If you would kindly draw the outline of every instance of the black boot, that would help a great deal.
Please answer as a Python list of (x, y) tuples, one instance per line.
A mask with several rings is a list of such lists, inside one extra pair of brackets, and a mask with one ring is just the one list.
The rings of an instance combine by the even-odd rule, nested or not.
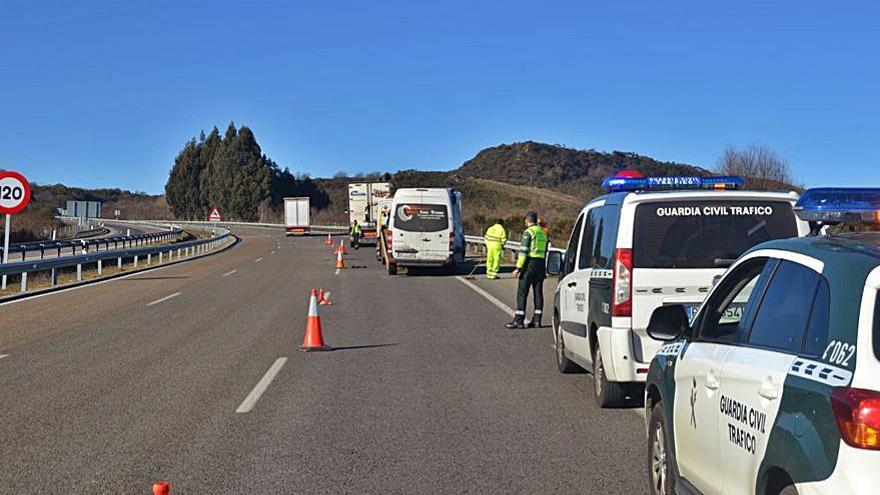
[(524, 317), (520, 316), (516, 316), (512, 322), (505, 324), (506, 328), (511, 329), (521, 329), (525, 328), (524, 321)]
[(542, 328), (542, 321), (541, 323), (542, 315), (538, 314), (533, 316), (532, 320), (527, 324), (527, 328)]

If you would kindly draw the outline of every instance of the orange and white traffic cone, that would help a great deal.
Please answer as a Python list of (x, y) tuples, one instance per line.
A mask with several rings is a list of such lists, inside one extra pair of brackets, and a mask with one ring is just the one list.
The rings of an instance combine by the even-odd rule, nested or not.
[(313, 351), (324, 351), (331, 350), (331, 347), (325, 344), (323, 338), (320, 318), (318, 310), (317, 293), (313, 288), (310, 295), (309, 310), (305, 334), (303, 342), (299, 349), (304, 352)]
[(328, 233), (327, 236), (325, 243), (325, 244), (329, 246), (333, 244), (331, 236), (332, 235)]
[(167, 482), (158, 482), (153, 484), (152, 491), (153, 495), (170, 495), (170, 484)]
[(344, 244), (343, 240), (340, 240), (339, 247), (339, 252), (343, 254), (347, 254), (345, 250)]
[(342, 269), (344, 268), (343, 251), (341, 248), (337, 252), (336, 270)]
[(329, 291), (325, 292), (323, 288), (320, 288), (319, 293), (318, 301), (319, 305), (332, 305), (333, 303), (329, 300), (330, 293)]

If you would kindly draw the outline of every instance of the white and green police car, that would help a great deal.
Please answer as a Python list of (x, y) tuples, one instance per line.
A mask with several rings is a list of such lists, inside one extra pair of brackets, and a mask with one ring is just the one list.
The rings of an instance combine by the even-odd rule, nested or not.
[(648, 436), (648, 464), (652, 493), (759, 494), (880, 494), (880, 233), (864, 232), (820, 236), (830, 223), (880, 223), (880, 189), (813, 189), (806, 192), (795, 207), (800, 218), (810, 222), (814, 235), (759, 244), (742, 255), (721, 278), (692, 319), (681, 306), (667, 305), (654, 310), (647, 331), (652, 336), (666, 341), (650, 365), (645, 395)]

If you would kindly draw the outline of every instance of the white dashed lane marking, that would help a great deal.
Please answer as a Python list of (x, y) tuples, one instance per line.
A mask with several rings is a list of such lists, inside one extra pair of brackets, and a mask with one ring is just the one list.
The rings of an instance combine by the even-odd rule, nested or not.
[(277, 359), (270, 367), (253, 389), (235, 411), (238, 414), (248, 413), (253, 409), (263, 394), (267, 389), (288, 359), (283, 357)]
[(177, 292), (167, 296), (151, 302), (147, 304), (148, 307), (151, 306), (158, 304), (176, 297), (182, 294), (180, 293), (182, 292)]

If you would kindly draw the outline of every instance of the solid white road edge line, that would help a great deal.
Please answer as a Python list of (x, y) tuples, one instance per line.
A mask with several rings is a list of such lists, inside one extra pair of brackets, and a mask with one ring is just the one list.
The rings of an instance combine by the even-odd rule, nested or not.
[(288, 359), (283, 357), (277, 359), (270, 367), (253, 389), (235, 411), (238, 414), (249, 413), (254, 407)]
[(255, 258), (254, 262), (259, 262), (263, 260), (265, 258), (261, 257), (260, 257), (256, 259)]
[(10, 354), (0, 354), (0, 359), (2, 359), (10, 356), (8, 355)]
[(490, 302), (509, 315), (513, 315), (515, 311), (498, 299), (480, 287), (461, 276), (456, 276), (455, 278), (481, 295)]
[(177, 292), (167, 296), (151, 302), (146, 305), (149, 307), (171, 299), (181, 295), (181, 292)]
[(231, 275), (237, 272), (237, 269), (234, 269), (230, 271), (223, 274), (222, 277), (226, 277)]

